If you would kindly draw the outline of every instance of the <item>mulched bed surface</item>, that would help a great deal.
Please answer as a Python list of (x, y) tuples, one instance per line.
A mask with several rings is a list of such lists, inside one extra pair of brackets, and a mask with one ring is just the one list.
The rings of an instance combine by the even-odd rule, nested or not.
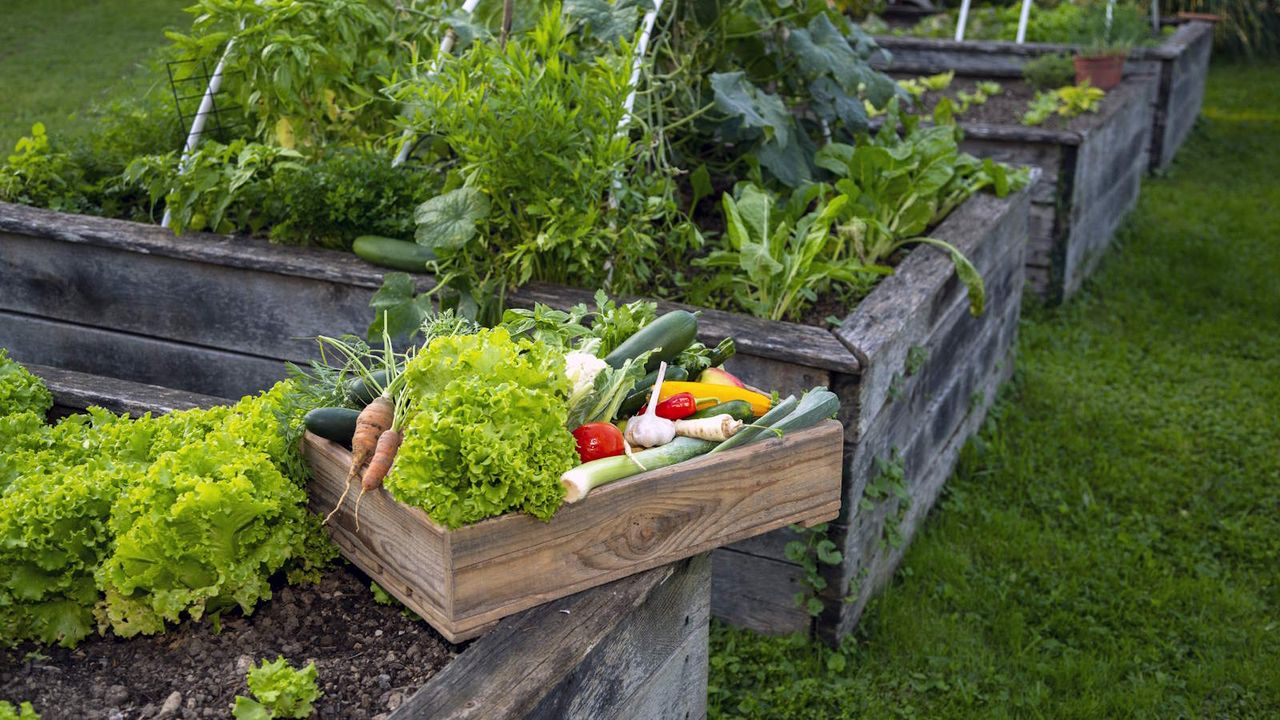
[(188, 622), (162, 635), (129, 639), (92, 637), (73, 650), (30, 646), (0, 651), (0, 700), (31, 701), (44, 720), (148, 720), (152, 718), (228, 718), (236, 694), (249, 695), (244, 679), (250, 663), (283, 655), (297, 668), (314, 659), (323, 696), (317, 703), (318, 718), (369, 720), (386, 716), (460, 652), (419, 619), (404, 613), (399, 605), (386, 606), (375, 603), (366, 577), (345, 564), (327, 573), (318, 585), (283, 587), (251, 616), (231, 615), (224, 618), (221, 634), (215, 634), (210, 624)]
[[(1035, 89), (1025, 82), (1003, 78), (995, 80), (1002, 86), (1002, 92), (981, 105), (973, 105), (964, 114), (957, 116), (961, 123), (1021, 125), (1021, 119), (1035, 93)], [(1035, 127), (1040, 129), (1078, 131), (1091, 127), (1111, 98), (1109, 93), (1103, 101), (1098, 113), (1086, 113), (1073, 119), (1065, 119), (1055, 115)], [(982, 79), (957, 76), (946, 90), (939, 92), (926, 92), (923, 101), (923, 112), (930, 116), (940, 96), (949, 96), (957, 103), (956, 93), (960, 91), (973, 92)], [(895, 76), (900, 79), (913, 76)]]

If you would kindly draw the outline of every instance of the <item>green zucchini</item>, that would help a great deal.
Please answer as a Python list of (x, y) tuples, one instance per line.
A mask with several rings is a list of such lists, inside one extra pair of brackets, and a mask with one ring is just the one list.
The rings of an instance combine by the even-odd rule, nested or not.
[(714, 447), (710, 452), (717, 452), (730, 449), (745, 444), (764, 432), (768, 432), (767, 428), (787, 417), (793, 410), (797, 409), (799, 403), (794, 396), (789, 396), (777, 404), (769, 411), (749, 425), (743, 428), (727, 440)]
[(648, 351), (653, 351), (646, 364), (646, 369), (651, 371), (659, 367), (660, 362), (673, 362), (677, 356), (695, 341), (697, 333), (697, 317), (692, 313), (680, 309), (663, 315), (635, 333), (606, 356), (605, 360), (611, 367), (621, 368), (626, 361), (633, 359)]
[(321, 407), (309, 411), (304, 417), (304, 425), (308, 431), (323, 438), (349, 446), (355, 431), (359, 411), (350, 408), (332, 407)]
[(728, 414), (734, 418), (749, 423), (754, 417), (750, 403), (743, 400), (733, 400), (726, 402), (720, 403), (694, 413), (689, 419), (712, 417), (722, 414)]
[[(648, 402), (658, 375), (656, 370), (642, 377), (634, 386), (623, 402), (619, 407), (617, 417), (624, 417), (635, 414)], [(664, 381), (686, 381), (689, 376), (687, 371), (683, 368), (675, 366), (668, 366)]]
[(372, 383), (366, 383), (363, 378), (357, 376), (347, 380), (344, 386), (344, 393), (348, 401), (360, 407), (364, 407), (373, 401), (380, 393), (379, 387), (386, 385), (386, 370), (376, 370), (371, 373), (372, 377), (376, 381), (376, 385)]
[(353, 244), (353, 250), (357, 256), (376, 265), (409, 272), (425, 272), (427, 263), (436, 260), (434, 252), (429, 248), (413, 242), (392, 238), (367, 235), (356, 238)]

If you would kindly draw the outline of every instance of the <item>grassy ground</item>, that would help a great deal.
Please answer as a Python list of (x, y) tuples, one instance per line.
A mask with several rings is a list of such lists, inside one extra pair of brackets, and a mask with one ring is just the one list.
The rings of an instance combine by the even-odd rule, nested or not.
[(20, 137), (28, 133), (33, 122), (43, 121), (53, 136), (77, 131), (85, 120), (72, 115), (83, 112), (94, 100), (102, 100), (120, 91), (122, 84), (138, 80), (138, 71), (153, 49), (164, 45), (163, 29), (189, 27), (190, 17), (181, 11), (189, 2), (177, 0), (0, 0), (0, 86), (3, 98), (0, 114), (0, 156), (7, 155)]
[(1280, 309), (1280, 67), (1215, 66), (1201, 126), (1169, 175), (1145, 184), (1141, 206), (1088, 294), (1054, 312), (1032, 312), (1022, 328), (1017, 381), (913, 546), (892, 587), (866, 615), (858, 635), (834, 653), (797, 639), (774, 640), (720, 627), (712, 643), (712, 716), (779, 718), (892, 717), (1035, 717), (1068, 718), (1280, 717)]

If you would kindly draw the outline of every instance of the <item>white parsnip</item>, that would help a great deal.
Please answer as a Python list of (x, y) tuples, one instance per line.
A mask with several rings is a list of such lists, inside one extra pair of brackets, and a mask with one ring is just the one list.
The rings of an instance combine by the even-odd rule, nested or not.
[(744, 425), (742, 421), (736, 419), (728, 414), (720, 414), (712, 417), (682, 420), (675, 421), (675, 431), (678, 436), (721, 442), (727, 440), (739, 431)]

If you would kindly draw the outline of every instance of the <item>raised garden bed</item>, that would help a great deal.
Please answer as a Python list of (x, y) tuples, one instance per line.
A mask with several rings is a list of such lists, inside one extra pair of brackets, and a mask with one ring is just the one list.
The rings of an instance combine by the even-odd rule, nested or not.
[[(243, 681), (248, 662), (283, 654), (297, 664), (316, 659), (323, 696), (318, 707), (319, 718), (565, 718), (699, 718), (705, 715), (707, 653), (709, 561), (703, 556), (658, 568), (509, 617), (478, 641), (458, 647), (447, 642), (426, 624), (372, 598), (366, 578), (348, 566), (329, 571), (319, 585), (284, 587), (253, 615), (226, 617), (218, 634), (208, 624), (186, 623), (162, 635), (127, 640), (94, 637), (74, 649), (26, 647), (0, 652), (0, 697), (31, 700), (46, 720), (155, 717), (167, 702), (176, 704), (176, 718), (226, 717), (235, 694), (247, 694)], [(75, 411), (93, 403), (121, 412), (165, 411), (209, 404), (210, 398), (43, 367), (33, 367), (55, 394), (55, 412)]]
[[(345, 329), (361, 331), (370, 316), (367, 303), (384, 272), (345, 254), (278, 247), (261, 242), (197, 234), (176, 237), (157, 227), (0, 204), (0, 341), (19, 361), (44, 363), (233, 397), (265, 386), (282, 375), (278, 359), (305, 359), (314, 349), (305, 336)], [(727, 366), (750, 383), (788, 394), (825, 384), (840, 396), (845, 440), (840, 516), (828, 532), (845, 553), (841, 566), (825, 569), (836, 581), (825, 593), (830, 611), (817, 626), (828, 637), (851, 628), (876, 583), (862, 582), (852, 605), (842, 602), (852, 580), (872, 566), (887, 574), (897, 559), (859, 540), (879, 521), (858, 508), (866, 485), (876, 473), (875, 460), (890, 461), (897, 450), (915, 511), (899, 529), (908, 537), (948, 475), (960, 447), (981, 422), (1000, 382), (1008, 376), (1023, 286), (1030, 189), (1002, 199), (980, 194), (963, 204), (931, 234), (961, 249), (975, 264), (987, 285), (987, 311), (980, 318), (969, 315), (967, 296), (947, 256), (927, 246), (916, 249), (834, 330), (707, 310), (698, 324), (705, 341), (734, 336), (739, 351)], [(783, 529), (714, 552), (714, 613), (733, 623), (776, 634), (812, 630), (816, 621), (795, 603), (807, 574), (784, 550), (795, 534)], [(591, 299), (589, 291), (535, 284), (518, 291), (513, 303), (563, 306)], [(187, 288), (203, 287), (198, 296), (226, 297), (225, 302), (191, 302)]]
[[(1149, 143), (1149, 166), (1153, 171), (1167, 167), (1189, 135), (1201, 108), (1212, 46), (1213, 24), (1192, 20), (1178, 25), (1176, 31), (1156, 47), (1135, 49), (1127, 64), (1130, 73), (1154, 76), (1157, 90), (1152, 100), (1152, 130)], [(1043, 43), (1018, 44), (1010, 42), (986, 41), (963, 41), (878, 35), (875, 40), (892, 54), (892, 64), (879, 60), (879, 65), (897, 73), (928, 74), (953, 70), (959, 75), (995, 78), (1020, 78), (1025, 61), (1040, 55), (1074, 51), (1073, 46)]]
[[(1033, 91), (1020, 80), (1004, 80), (1002, 93), (958, 118), (965, 136), (961, 146), (965, 151), (1004, 162), (1038, 167), (1042, 172), (1032, 187), (1027, 280), (1029, 288), (1050, 302), (1061, 302), (1076, 292), (1096, 267), (1124, 218), (1136, 205), (1147, 164), (1147, 139), (1151, 129), (1149, 100), (1157, 88), (1151, 76), (1130, 74), (1119, 86), (1108, 92), (1096, 113), (1087, 113), (1069, 120), (1053, 117), (1041, 126), (1027, 126), (1019, 122)], [(971, 88), (979, 78), (957, 76), (946, 94)], [(925, 109), (931, 111), (935, 95), (925, 95)]]

